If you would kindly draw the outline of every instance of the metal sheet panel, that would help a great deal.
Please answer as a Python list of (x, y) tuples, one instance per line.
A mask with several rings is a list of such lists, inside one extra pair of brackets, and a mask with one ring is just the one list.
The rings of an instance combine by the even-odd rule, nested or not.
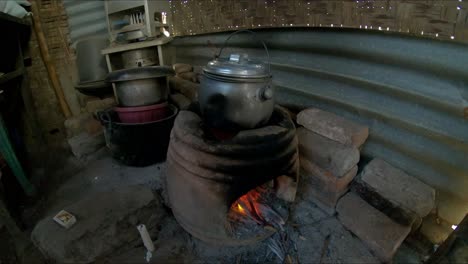
[[(312, 106), (320, 108), (369, 126), (370, 136), (361, 152), (365, 158), (380, 157), (445, 193), (453, 195), (459, 199), (468, 201), (468, 90), (468, 46), (440, 41), (414, 38), (395, 34), (354, 30), (335, 30), (292, 28), (258, 31), (259, 37), (265, 41), (269, 47), (278, 103), (294, 108), (300, 109)], [(170, 45), (175, 48), (176, 61), (201, 66), (211, 59), (227, 37), (228, 32), (195, 36), (178, 37)], [(248, 34), (241, 34), (232, 38), (225, 52), (241, 51), (266, 59), (265, 54), (260, 45)]]
[(64, 1), (65, 8), (68, 16), (68, 20), (70, 32), (70, 38), (73, 44), (77, 40), (85, 37), (99, 35), (104, 36), (108, 34), (105, 10), (104, 1), (93, 0), (91, 1), (65, 0)]

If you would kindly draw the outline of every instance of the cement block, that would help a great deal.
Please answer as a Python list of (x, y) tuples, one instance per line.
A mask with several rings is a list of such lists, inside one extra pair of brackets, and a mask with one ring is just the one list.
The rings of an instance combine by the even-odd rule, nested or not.
[(353, 185), (353, 190), (359, 193), (361, 197), (391, 218), (401, 224), (413, 226), (413, 230), (419, 227), (423, 217), (427, 216), (434, 207), (435, 201), (435, 190), (417, 179), (407, 174), (403, 171), (392, 166), (386, 162), (380, 159), (374, 159), (366, 166), (361, 174)]
[(339, 219), (345, 227), (362, 240), (374, 254), (377, 257), (384, 262), (391, 262), (394, 255), (410, 231), (410, 227), (406, 227), (398, 224), (382, 213), (370, 205), (354, 193), (351, 192), (341, 198), (336, 207)]
[(358, 148), (366, 141), (369, 132), (367, 127), (348, 120), (329, 112), (314, 108), (310, 108), (300, 112), (297, 117), (297, 123), (303, 126), (309, 130), (328, 138), (346, 145), (351, 145)]
[(302, 127), (297, 129), (297, 134), (299, 142), (299, 151), (302, 158), (314, 163), (337, 177), (342, 177), (349, 171), (359, 162), (360, 156), (359, 150), (356, 147), (342, 144), (310, 131), (307, 129)]

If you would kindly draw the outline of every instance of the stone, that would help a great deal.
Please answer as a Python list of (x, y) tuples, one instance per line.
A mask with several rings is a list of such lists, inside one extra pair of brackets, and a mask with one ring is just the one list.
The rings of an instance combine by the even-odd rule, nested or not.
[(348, 146), (329, 139), (301, 127), (297, 129), (297, 134), (299, 142), (299, 151), (302, 159), (305, 159), (316, 164), (320, 167), (337, 177), (342, 177), (348, 172), (359, 162), (360, 156), (359, 150), (353, 146)]
[(191, 65), (187, 64), (179, 63), (177, 63), (173, 65), (173, 68), (176, 74), (186, 73), (187, 72), (191, 72), (193, 71), (193, 67)]
[(302, 180), (301, 184), (305, 185), (304, 191), (312, 200), (318, 206), (325, 211), (330, 214), (334, 213), (335, 206), (339, 198), (348, 191), (349, 183), (353, 180), (357, 173), (358, 169), (356, 165), (341, 177), (337, 177), (328, 171), (321, 168), (317, 165), (301, 157), (300, 163), (301, 165), (301, 174)]
[(157, 233), (157, 226), (166, 215), (160, 200), (154, 196), (150, 189), (140, 186), (127, 186), (111, 191), (94, 193), (77, 202), (63, 208), (77, 217), (77, 223), (71, 228), (67, 230), (60, 226), (52, 220), (53, 214), (45, 218), (38, 223), (32, 232), (32, 240), (39, 249), (50, 259), (58, 263), (90, 263), (123, 249), (141, 244), (141, 239), (136, 227), (139, 224), (145, 224), (153, 238)]
[(410, 232), (410, 227), (403, 226), (395, 222), (384, 214), (373, 207), (354, 193), (350, 192), (340, 199), (336, 208), (338, 214), (338, 218), (344, 226), (362, 240), (376, 256), (383, 262), (391, 262), (394, 255), (401, 244)]
[(172, 94), (169, 96), (171, 101), (177, 106), (179, 110), (187, 110), (189, 107), (191, 103), (190, 99), (180, 93), (174, 93), (176, 94)]
[(105, 140), (104, 133), (102, 130), (101, 132), (93, 135), (91, 135), (85, 132), (79, 134), (67, 140), (68, 143), (74, 156), (80, 159), (84, 158), (89, 155), (92, 154), (101, 148), (105, 146)]
[(435, 201), (435, 190), (417, 179), (407, 174), (403, 171), (392, 166), (386, 162), (380, 159), (374, 159), (366, 166), (353, 185), (353, 190), (373, 206), (381, 211), (394, 220), (403, 225), (411, 226), (415, 229), (420, 226), (422, 219), (430, 213), (434, 207)]
[(303, 126), (309, 130), (328, 138), (346, 145), (351, 145), (358, 148), (366, 141), (369, 133), (368, 127), (356, 123), (341, 117), (329, 112), (314, 108), (310, 108), (300, 112), (297, 116), (297, 123)]

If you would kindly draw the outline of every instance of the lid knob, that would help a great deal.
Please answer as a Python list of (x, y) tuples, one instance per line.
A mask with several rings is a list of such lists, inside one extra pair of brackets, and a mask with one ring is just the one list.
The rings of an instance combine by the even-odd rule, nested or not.
[(235, 62), (239, 62), (240, 58), (240, 55), (238, 54), (231, 54), (229, 58), (229, 61)]

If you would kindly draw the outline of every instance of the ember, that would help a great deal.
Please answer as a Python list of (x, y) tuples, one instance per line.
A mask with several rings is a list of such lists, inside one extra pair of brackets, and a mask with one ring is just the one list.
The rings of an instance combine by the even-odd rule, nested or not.
[(268, 229), (283, 230), (284, 220), (288, 215), (286, 202), (276, 197), (273, 188), (268, 187), (267, 183), (248, 192), (233, 203), (228, 214), (228, 218), (232, 235), (239, 237), (245, 232), (247, 233), (253, 229)]

